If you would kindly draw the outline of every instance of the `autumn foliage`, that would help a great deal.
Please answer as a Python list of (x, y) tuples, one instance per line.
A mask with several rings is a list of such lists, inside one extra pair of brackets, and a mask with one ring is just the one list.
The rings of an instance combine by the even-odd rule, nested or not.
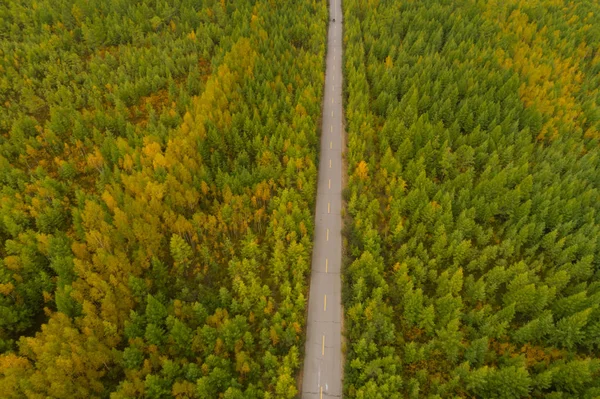
[(349, 184), (345, 192), (349, 217), (346, 222), (347, 258), (344, 271), (344, 297), (347, 346), (344, 386), (346, 398), (590, 398), (600, 396), (600, 217), (599, 88), (600, 8), (597, 2), (552, 0), (515, 1), (369, 1), (345, 0), (345, 80)]
[(296, 393), (295, 376), (300, 364), (311, 246), (325, 33), (326, 5), (322, 0), (297, 4), (262, 1), (135, 1), (23, 0), (0, 3), (0, 317), (0, 397), (110, 398), (292, 398)]

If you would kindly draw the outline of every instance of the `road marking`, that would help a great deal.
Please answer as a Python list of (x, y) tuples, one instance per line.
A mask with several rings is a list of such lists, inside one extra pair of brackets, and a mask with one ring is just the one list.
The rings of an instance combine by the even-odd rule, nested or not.
[(328, 201), (328, 215), (330, 212), (330, 204)]
[(330, 158), (329, 167), (330, 169), (332, 166), (332, 162)]
[(320, 399), (324, 398), (323, 397), (323, 388), (321, 385), (320, 390)]
[(326, 307), (327, 303), (326, 295), (324, 295), (324, 311), (326, 311)]
[(331, 189), (331, 179), (329, 179), (328, 186), (329, 189)]
[(328, 241), (329, 237), (329, 229), (327, 229), (326, 236), (326, 241)]
[(330, 141), (330, 149), (332, 149), (332, 141)]
[(334, 103), (334, 99), (332, 97), (332, 102), (331, 100), (332, 104)]
[(322, 338), (322, 355), (324, 355), (324, 347), (325, 335), (323, 335)]
[(328, 273), (328, 258), (326, 258), (325, 267), (325, 272)]

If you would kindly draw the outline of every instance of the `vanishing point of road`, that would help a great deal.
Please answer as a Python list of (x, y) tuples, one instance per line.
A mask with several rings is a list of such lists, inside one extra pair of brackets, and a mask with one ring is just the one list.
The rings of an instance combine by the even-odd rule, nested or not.
[(342, 314), (341, 307), (341, 266), (342, 244), (341, 230), (342, 148), (343, 144), (342, 109), (342, 17), (341, 0), (331, 0), (326, 65), (321, 143), (315, 219), (315, 228), (308, 310), (307, 329), (302, 390), (302, 398), (311, 399), (338, 398), (342, 396), (342, 379), (343, 373), (341, 344), (342, 340), (341, 329)]

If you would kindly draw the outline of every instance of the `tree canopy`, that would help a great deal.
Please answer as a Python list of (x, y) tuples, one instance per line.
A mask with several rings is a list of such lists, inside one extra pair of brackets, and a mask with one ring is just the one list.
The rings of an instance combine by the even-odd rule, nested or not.
[(0, 247), (0, 390), (5, 398), (114, 398), (292, 398), (296, 393), (295, 377), (301, 360), (312, 230), (327, 13), (325, 1), (304, 2), (181, 0), (167, 2), (114, 0), (18, 0), (0, 3)]
[(500, 398), (590, 398), (600, 395), (600, 170), (598, 142), (599, 116), (600, 7), (592, 1), (426, 1), (345, 0), (345, 97), (348, 138), (348, 186), (345, 192), (349, 217), (345, 224), (347, 258), (344, 270), (345, 323), (348, 343), (345, 371), (345, 396), (360, 398), (434, 398), (457, 397)]

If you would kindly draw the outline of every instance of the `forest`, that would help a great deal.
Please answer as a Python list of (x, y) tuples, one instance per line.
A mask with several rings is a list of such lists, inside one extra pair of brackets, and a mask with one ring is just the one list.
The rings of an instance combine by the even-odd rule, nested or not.
[[(302, 362), (313, 231), (328, 16), (327, 0), (284, 2), (272, 0), (12, 0), (0, 2), (0, 397), (5, 398), (182, 398), (296, 398)], [(347, 132), (343, 286), (345, 348), (344, 397), (363, 399), (412, 398), (597, 398), (600, 392), (600, 4), (594, 0), (344, 0), (344, 105)]]
[(345, 0), (345, 100), (348, 182), (344, 195), (348, 209), (345, 225), (344, 297), (346, 337), (345, 396), (351, 398), (594, 398), (600, 396), (600, 108), (600, 4), (589, 0), (447, 0), (399, 1), (377, 0)]
[(0, 390), (2, 398), (294, 398), (297, 393), (296, 377), (302, 360), (307, 287), (312, 241), (327, 13), (327, 1), (207, 0), (137, 1), (125, 0), (13, 0), (0, 2)]

